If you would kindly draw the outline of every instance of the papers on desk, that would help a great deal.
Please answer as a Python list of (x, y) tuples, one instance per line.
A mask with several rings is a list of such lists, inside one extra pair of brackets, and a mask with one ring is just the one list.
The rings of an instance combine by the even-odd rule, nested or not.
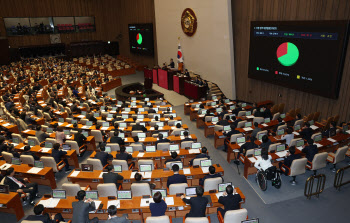
[(172, 130), (176, 128), (177, 127), (173, 126), (171, 128)]
[(250, 162), (255, 163), (256, 162), (256, 158), (254, 157), (249, 157), (248, 160), (249, 158)]
[(50, 198), (46, 200), (42, 200), (37, 204), (41, 204), (46, 208), (55, 208), (59, 202), (60, 200), (61, 199), (54, 198)]
[(29, 173), (36, 174), (40, 172), (43, 168), (32, 167), (31, 169), (26, 172)]
[(145, 140), (145, 138), (139, 138), (140, 143), (141, 142), (144, 142)]
[(301, 135), (299, 133), (294, 131), (293, 134), (296, 135)]
[(288, 151), (284, 150), (286, 151), (276, 152), (275, 154), (280, 157), (285, 157), (287, 155)]
[(197, 116), (202, 118), (206, 115), (203, 114)]
[(70, 139), (74, 136), (68, 135), (64, 136), (67, 138), (65, 139)]
[(98, 210), (97, 209), (101, 203), (103, 201), (95, 200), (93, 201), (95, 204), (96, 209), (93, 211), (88, 212), (90, 213), (94, 213)]
[(118, 208), (120, 208), (120, 200), (109, 200), (107, 204), (107, 208), (112, 205), (114, 205)]
[(191, 149), (187, 151), (189, 152), (189, 154), (201, 153), (200, 152), (200, 150), (198, 149)]
[(12, 142), (11, 144), (15, 147), (19, 145), (20, 144), (14, 143)]
[(260, 125), (263, 125), (261, 126), (268, 127), (268, 125), (264, 123)]
[(165, 128), (162, 127), (158, 127), (159, 130), (163, 130)]
[(59, 122), (58, 123), (59, 127), (60, 126), (64, 124), (65, 123)]
[(102, 127), (99, 129), (104, 130), (108, 130), (109, 127)]
[(101, 180), (103, 178), (103, 174), (106, 172), (101, 172), (101, 175), (100, 173), (99, 177)]
[(278, 161), (283, 161), (285, 159), (283, 158), (279, 158), (275, 160), (277, 161), (280, 162)]
[(209, 167), (201, 167), (201, 168), (204, 174), (205, 173), (209, 173)]
[[(213, 125), (216, 125), (218, 123), (216, 122), (212, 122)], [(210, 127), (210, 126), (209, 125), (209, 127)]]
[(139, 152), (137, 156), (138, 157), (143, 157), (144, 155), (144, 153)]
[(318, 127), (314, 125), (311, 125), (310, 128), (312, 128), (314, 130), (318, 129)]
[(248, 128), (243, 128), (244, 131), (250, 131), (254, 130), (250, 127), (246, 127)]
[(73, 124), (69, 124), (67, 125), (65, 126), (67, 127), (73, 127)]
[(9, 123), (4, 124), (2, 125), (6, 127), (12, 125)]
[(0, 168), (2, 170), (6, 170), (12, 166), (12, 164), (4, 163), (6, 164), (1, 165)]
[(150, 129), (148, 130), (153, 131), (154, 129), (154, 127), (150, 127)]
[[(186, 138), (184, 136), (180, 136), (181, 141), (182, 140)], [(188, 138), (192, 138), (189, 134)]]
[(151, 178), (152, 176), (152, 172), (143, 172), (143, 178)]
[(237, 144), (241, 147), (244, 143), (239, 143)]
[(301, 145), (300, 147), (296, 147), (296, 149), (299, 149), (297, 150), (302, 151), (303, 147)]
[(165, 197), (165, 203), (168, 205), (174, 205), (174, 198), (172, 197)]
[(120, 113), (125, 114), (129, 114), (129, 112), (127, 111), (123, 111)]
[(20, 150), (24, 150), (25, 145), (24, 147), (23, 145), (20, 149), (19, 147)]
[(219, 192), (215, 194), (217, 195), (215, 196), (219, 199), (222, 195), (223, 197), (224, 192)]
[[(109, 111), (109, 113), (114, 114), (112, 113), (117, 113), (117, 111)], [(111, 119), (112, 121), (112, 118)]]
[(331, 138), (329, 138), (326, 140), (333, 142), (333, 143), (337, 142), (337, 141)]
[(71, 177), (77, 177), (80, 172), (81, 171), (73, 171), (70, 176)]
[(191, 174), (190, 168), (184, 168), (183, 170), (183, 174), (187, 175)]
[(315, 146), (316, 144), (318, 148), (322, 147), (322, 145), (318, 143), (315, 143)]
[(76, 117), (80, 118), (85, 118), (85, 116), (83, 115), (80, 115)]
[(246, 118), (251, 119), (255, 118), (254, 117), (253, 115), (248, 115), (250, 116), (246, 116)]
[(150, 203), (154, 203), (153, 198), (143, 198), (142, 200), (141, 198), (140, 207), (148, 207)]
[(194, 108), (195, 111), (198, 111), (200, 109), (198, 108)]
[(350, 134), (350, 130), (349, 130), (347, 131), (346, 132), (346, 133)]
[(28, 130), (25, 130), (22, 132), (26, 133), (30, 131), (30, 129), (26, 129)]
[(83, 126), (80, 128), (85, 129), (89, 129), (91, 127), (89, 126)]
[(50, 151), (52, 149), (50, 148), (42, 148), (40, 152), (46, 153)]

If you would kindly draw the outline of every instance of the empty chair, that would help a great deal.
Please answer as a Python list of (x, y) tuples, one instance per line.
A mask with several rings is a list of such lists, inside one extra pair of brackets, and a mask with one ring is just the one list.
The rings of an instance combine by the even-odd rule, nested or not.
[(205, 118), (205, 122), (211, 122), (211, 121), (214, 116), (206, 116)]
[(147, 195), (151, 196), (151, 192), (150, 185), (147, 183), (132, 183), (131, 185), (131, 189), (133, 197), (137, 197), (140, 196)]
[(34, 145), (40, 145), (40, 143), (37, 137), (33, 136), (28, 136), (27, 139), (29, 140), (33, 140), (34, 141)]
[(276, 120), (280, 117), (280, 113), (278, 112), (274, 114), (272, 120)]
[(333, 164), (333, 166), (332, 171), (335, 172), (336, 170), (336, 164), (344, 160), (345, 160), (345, 155), (347, 152), (349, 147), (347, 146), (345, 146), (340, 148), (335, 152), (337, 153), (329, 153), (327, 159), (327, 161)]
[(291, 182), (292, 186), (293, 185), (297, 184), (295, 180), (297, 175), (300, 175), (305, 173), (305, 167), (307, 162), (307, 158), (300, 158), (302, 159), (297, 159), (293, 160), (292, 164), (291, 164), (290, 168), (284, 165), (282, 165), (281, 170), (284, 172), (286, 172), (286, 169), (289, 169), (289, 172), (288, 175), (294, 178), (293, 179)]
[(193, 166), (195, 166), (200, 165), (200, 161), (202, 160), (206, 160), (209, 158), (197, 158), (193, 160)]
[(100, 130), (91, 130), (91, 136), (94, 136), (95, 138), (95, 142), (97, 143), (101, 143), (103, 142), (103, 138), (102, 134)]
[(241, 117), (246, 115), (246, 112), (244, 111), (239, 111), (237, 117)]
[(242, 137), (244, 136), (240, 133), (239, 134), (235, 134), (231, 135), (230, 139), (230, 143), (235, 143), (237, 140), (237, 138)]
[(7, 163), (11, 163), (12, 162), (12, 158), (14, 157), (12, 153), (10, 153), (3, 151), (2, 154), (3, 157), (6, 162)]
[(207, 192), (211, 190), (216, 190), (218, 188), (218, 184), (222, 183), (222, 179), (221, 177), (218, 177), (214, 178), (209, 178), (204, 180), (204, 192)]
[(158, 143), (157, 146), (157, 150), (169, 150), (170, 144), (171, 143)]
[(21, 154), (20, 159), (23, 164), (29, 164), (34, 165), (34, 160), (33, 156), (29, 155), (22, 155)]
[(191, 146), (193, 142), (191, 141), (184, 141), (182, 142), (181, 143), (181, 148), (191, 147)]
[(315, 137), (318, 137), (316, 136), (321, 135), (321, 139), (322, 137), (322, 133), (316, 133), (312, 135), (311, 138), (313, 140), (315, 140)]
[(50, 167), (52, 168), (54, 173), (58, 172), (66, 165), (62, 159), (58, 164), (56, 163), (54, 158), (53, 157), (43, 156), (42, 158), (41, 156), (41, 161), (42, 161), (45, 167)]
[(117, 197), (117, 188), (115, 183), (104, 183), (102, 184), (98, 184), (97, 187), (99, 197), (104, 197), (113, 196)]
[(122, 171), (128, 170), (129, 168), (128, 164), (126, 160), (118, 160), (114, 159), (113, 161), (112, 159), (112, 165), (121, 165), (122, 169)]
[(253, 119), (253, 123), (257, 122), (259, 124), (264, 123), (264, 121), (265, 121), (263, 117), (254, 117)]
[(64, 143), (70, 145), (71, 149), (77, 150), (76, 151), (77, 155), (79, 155), (86, 150), (86, 146), (84, 145), (80, 147), (78, 145), (76, 141), (74, 141), (68, 140)]
[(80, 121), (81, 124), (85, 125), (87, 121), (90, 121), (88, 119), (82, 118)]
[(206, 217), (186, 217), (188, 218), (183, 217), (185, 218), (184, 223), (210, 223), (210, 216)]
[(95, 159), (89, 158), (87, 160), (87, 164), (89, 164), (93, 165), (93, 169), (96, 170), (103, 170), (104, 167), (103, 166), (100, 160), (99, 159)]
[(143, 149), (143, 145), (141, 144), (134, 144), (132, 145), (133, 151), (142, 151)]
[(138, 160), (138, 169), (140, 169), (140, 165), (147, 164), (151, 164), (152, 166), (152, 170), (154, 170), (155, 169), (153, 160), (151, 159), (140, 159), (142, 160)]
[(56, 142), (57, 143), (56, 139), (50, 138), (46, 138), (46, 140), (44, 141), (52, 143), (53, 146)]
[(151, 217), (151, 216), (146, 218), (146, 223), (171, 223), (172, 221), (171, 222), (171, 217), (164, 215), (165, 216)]
[(108, 147), (112, 148), (111, 149), (111, 151), (120, 151), (120, 147), (118, 143), (109, 143), (105, 146)]
[(248, 121), (240, 121), (239, 123), (238, 121), (237, 128), (242, 128), (246, 125), (244, 124)]
[(79, 191), (82, 190), (86, 190), (89, 188), (85, 187), (80, 187), (80, 185), (78, 184), (67, 183), (63, 183), (62, 185), (62, 189), (66, 191), (66, 195), (67, 197), (72, 196), (72, 197), (76, 196)]
[(215, 125), (214, 127), (214, 131), (222, 131), (224, 127), (225, 126), (219, 125)]
[(20, 134), (12, 133), (12, 138), (18, 138), (19, 143), (24, 143), (24, 140)]
[(289, 147), (294, 146), (296, 146), (296, 142), (299, 140), (301, 140), (301, 138), (296, 138), (298, 139), (292, 139), (290, 143)]
[(294, 125), (293, 128), (297, 125), (300, 125), (300, 127), (303, 127), (304, 123), (304, 120), (300, 119), (302, 120), (297, 120)]
[(277, 127), (277, 131), (283, 129), (285, 130), (283, 131), (286, 131), (288, 127), (287, 127), (286, 123), (285, 125), (282, 125)]
[(269, 148), (268, 149), (269, 154), (270, 153), (274, 151), (276, 151), (278, 145), (281, 145), (281, 143), (273, 143), (275, 144), (270, 144)]
[(220, 211), (219, 213), (218, 211), (218, 218), (220, 223), (226, 223), (241, 222), (247, 219), (247, 210), (244, 208), (242, 208), (242, 209), (226, 211), (225, 216), (222, 216)]
[(309, 169), (314, 171), (314, 175), (316, 175), (317, 170), (322, 168), (326, 167), (327, 163), (328, 152), (323, 152), (315, 155), (312, 161), (313, 162), (308, 161), (306, 167)]
[(176, 195), (177, 193), (181, 193), (185, 194), (185, 190), (187, 186), (188, 188), (188, 184), (186, 183), (177, 183), (175, 184), (171, 184), (169, 187), (169, 195)]

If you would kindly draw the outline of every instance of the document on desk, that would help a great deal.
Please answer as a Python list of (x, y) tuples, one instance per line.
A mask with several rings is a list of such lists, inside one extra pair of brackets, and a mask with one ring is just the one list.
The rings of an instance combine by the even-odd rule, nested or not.
[(6, 127), (12, 125), (9, 123), (4, 124), (2, 125)]
[(144, 153), (139, 152), (137, 156), (138, 157), (143, 157), (144, 155)]
[(120, 208), (120, 200), (110, 200), (109, 202), (108, 200), (107, 207), (107, 208), (112, 205), (114, 205), (118, 208)]
[(103, 174), (106, 172), (101, 172), (101, 175), (100, 173), (99, 177), (101, 180), (103, 178)]
[(109, 127), (102, 127), (99, 129), (104, 130), (108, 130)]
[(42, 148), (40, 152), (46, 153), (50, 151), (52, 149), (50, 148)]
[(29, 173), (36, 174), (40, 172), (43, 168), (32, 167), (31, 169), (26, 172)]
[(58, 123), (59, 127), (60, 126), (64, 124), (65, 123), (59, 122)]
[(288, 151), (283, 151), (279, 152), (276, 152), (275, 154), (282, 158), (283, 157), (285, 157), (286, 156)]
[(246, 127), (248, 128), (243, 128), (244, 131), (250, 131), (254, 130), (250, 127)]
[(97, 210), (102, 201), (96, 200), (94, 200), (95, 205), (96, 209), (93, 211), (88, 212), (90, 213), (95, 213)]
[(301, 146), (295, 148), (298, 149), (300, 151), (302, 151), (303, 147)]
[(318, 143), (315, 143), (315, 146), (316, 144), (318, 148), (322, 147), (322, 145)]
[(81, 171), (73, 171), (70, 176), (71, 177), (77, 177), (80, 172)]
[(202, 114), (200, 115), (197, 116), (201, 118), (202, 118), (206, 115)]
[(32, 130), (28, 129), (26, 130), (22, 131), (25, 133), (26, 133)]
[(153, 198), (143, 198), (145, 199), (141, 199), (140, 206), (141, 207), (148, 207), (150, 203), (154, 203)]
[(73, 127), (73, 124), (69, 124), (67, 125), (65, 126), (67, 127)]
[(293, 134), (296, 135), (301, 135), (299, 133), (294, 131)]
[(264, 123), (260, 125), (263, 125), (261, 126), (268, 127), (268, 125)]
[(89, 126), (83, 126), (80, 128), (85, 129), (89, 129), (91, 127)]
[(85, 116), (83, 115), (80, 115), (76, 117), (80, 118), (85, 118)]
[(153, 131), (154, 129), (154, 127), (150, 127), (150, 129), (148, 130)]
[(217, 193), (216, 194), (216, 195), (218, 199), (222, 196), (223, 196), (224, 192), (219, 192)]
[(247, 117), (245, 118), (252, 119), (256, 116), (250, 115), (249, 116), (245, 116)]
[(184, 168), (183, 170), (183, 174), (187, 175), (191, 174), (190, 168)]
[(254, 157), (249, 157), (248, 160), (249, 158), (250, 162), (255, 163), (256, 162), (256, 158)]
[(70, 135), (66, 135), (66, 137), (65, 135), (66, 139), (71, 139), (73, 137)]
[(54, 198), (50, 198), (46, 200), (42, 200), (38, 203), (40, 204), (44, 204), (42, 205), (46, 208), (54, 208), (56, 207), (60, 200), (61, 199)]
[(145, 140), (145, 138), (139, 138), (140, 143), (141, 142), (144, 142)]
[(338, 142), (337, 141), (331, 138), (329, 138), (326, 140), (336, 143), (334, 142)]
[(24, 147), (23, 145), (20, 149), (19, 147), (20, 150), (24, 150), (25, 145)]
[(310, 128), (312, 128), (314, 130), (318, 129), (318, 127), (314, 125), (311, 125)]
[(201, 167), (201, 168), (204, 174), (205, 173), (209, 173), (209, 167)]
[(6, 163), (0, 166), (1, 171), (2, 170), (6, 170), (12, 166), (12, 164)]
[(151, 171), (149, 172), (143, 172), (143, 178), (147, 178), (145, 179), (150, 178), (152, 177), (152, 172)]
[(173, 126), (171, 128), (172, 130), (176, 128), (177, 127)]
[(165, 203), (168, 205), (174, 205), (174, 198), (172, 197), (165, 197)]
[(198, 149), (191, 149), (187, 151), (189, 152), (189, 154), (201, 153), (200, 152), (200, 150)]

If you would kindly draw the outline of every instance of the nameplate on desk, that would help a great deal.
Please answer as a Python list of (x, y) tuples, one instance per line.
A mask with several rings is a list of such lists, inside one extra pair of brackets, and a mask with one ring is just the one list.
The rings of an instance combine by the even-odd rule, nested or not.
[[(209, 126), (207, 127), (209, 128), (213, 128), (215, 126), (213, 125)], [(213, 122), (213, 124), (214, 124), (214, 123)], [(216, 124), (216, 123), (215, 122), (215, 124)]]
[(92, 179), (92, 182), (99, 182), (99, 179)]
[(192, 180), (193, 178), (193, 176), (188, 176), (186, 177), (188, 180)]
[(223, 135), (218, 137), (221, 139), (222, 138), (227, 138), (225, 137), (227, 136)]
[(155, 160), (160, 160), (160, 157), (156, 157)]
[(132, 209), (132, 213), (138, 213), (139, 211), (139, 209)]
[(131, 180), (126, 179), (122, 181), (124, 182), (122, 183), (129, 183), (130, 181)]
[(155, 178), (154, 181), (160, 181), (162, 179), (158, 178)]

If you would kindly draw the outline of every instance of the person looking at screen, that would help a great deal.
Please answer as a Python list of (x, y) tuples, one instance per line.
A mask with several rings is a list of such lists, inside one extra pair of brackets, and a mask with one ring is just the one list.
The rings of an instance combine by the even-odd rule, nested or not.
[(165, 211), (167, 210), (167, 205), (163, 199), (162, 200), (162, 195), (159, 191), (155, 193), (153, 197), (154, 203), (150, 203), (150, 205), (149, 207), (151, 212), (151, 216), (155, 217), (157, 216), (161, 216), (165, 215)]

